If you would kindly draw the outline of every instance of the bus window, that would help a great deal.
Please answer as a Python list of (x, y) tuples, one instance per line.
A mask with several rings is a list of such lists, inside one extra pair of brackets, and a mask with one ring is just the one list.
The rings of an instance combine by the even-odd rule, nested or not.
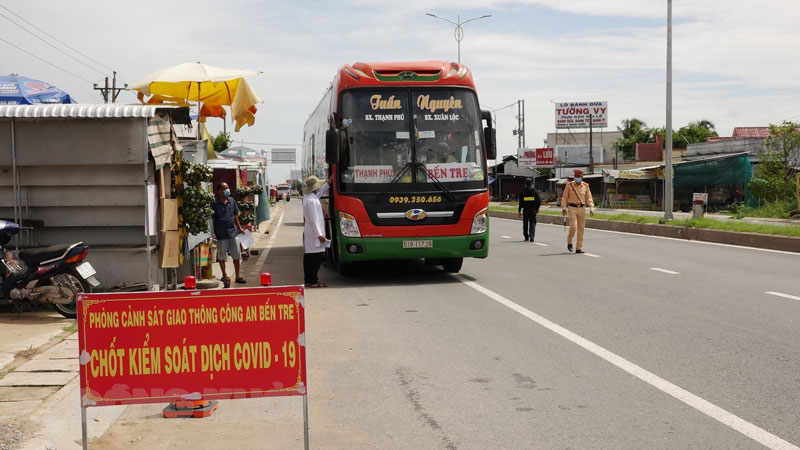
[[(347, 141), (345, 151), (343, 180), (347, 182), (366, 183), (383, 183), (391, 180), (411, 161), (410, 118), (407, 105), (408, 92), (400, 90), (390, 90), (368, 91), (361, 90), (345, 92), (342, 97), (342, 117), (346, 127)], [(398, 182), (410, 182), (411, 178), (403, 177)]]

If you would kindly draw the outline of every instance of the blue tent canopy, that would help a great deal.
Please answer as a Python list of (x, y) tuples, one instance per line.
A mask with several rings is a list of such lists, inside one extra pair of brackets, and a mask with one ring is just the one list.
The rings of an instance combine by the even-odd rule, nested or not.
[(69, 94), (50, 84), (45, 82), (13, 74), (6, 76), (0, 76), (0, 105), (35, 104), (46, 104), (77, 103)]

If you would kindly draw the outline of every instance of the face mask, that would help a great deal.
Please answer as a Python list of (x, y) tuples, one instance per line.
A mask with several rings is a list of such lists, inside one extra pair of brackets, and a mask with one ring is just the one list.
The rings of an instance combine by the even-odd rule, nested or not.
[(224, 195), (226, 196), (230, 196), (231, 192), (230, 189), (225, 189), (223, 192)]
[(576, 184), (580, 184), (582, 182), (582, 178), (578, 177), (577, 176), (574, 180)]

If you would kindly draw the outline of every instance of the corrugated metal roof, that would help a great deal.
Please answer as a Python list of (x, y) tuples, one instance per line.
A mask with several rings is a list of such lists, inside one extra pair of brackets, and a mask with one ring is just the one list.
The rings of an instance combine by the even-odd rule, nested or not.
[(0, 117), (7, 118), (132, 118), (136, 117), (143, 118), (155, 117), (156, 110), (175, 107), (160, 105), (118, 104), (39, 104), (37, 105), (0, 105)]

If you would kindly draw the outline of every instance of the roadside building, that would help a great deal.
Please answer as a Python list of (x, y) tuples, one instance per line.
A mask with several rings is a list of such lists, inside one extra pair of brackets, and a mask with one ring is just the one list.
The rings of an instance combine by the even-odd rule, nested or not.
[[(497, 201), (507, 201), (516, 200), (517, 196), (524, 186), (524, 180), (530, 178), (536, 180), (541, 177), (541, 173), (535, 169), (519, 165), (517, 156), (510, 155), (503, 158), (502, 162), (490, 167), (489, 170), (490, 180), (493, 180), (490, 185), (490, 198)], [(537, 185), (537, 190), (542, 190), (545, 186), (543, 178)]]
[(592, 132), (586, 131), (577, 132), (572, 130), (567, 130), (555, 133), (548, 133), (545, 142), (545, 147), (556, 149), (556, 164), (568, 166), (587, 165), (589, 161), (589, 148), (591, 143), (593, 159), (595, 164), (609, 164), (613, 165), (615, 160), (622, 164), (622, 154), (617, 154), (614, 144), (623, 136), (621, 131), (604, 131), (600, 129)]
[[(117, 105), (58, 104), (54, 105), (0, 105), (0, 217), (36, 225), (22, 235), (15, 245), (45, 245), (82, 241), (90, 246), (89, 259), (97, 271), (97, 278), (105, 288), (120, 284), (164, 285), (167, 273), (161, 269), (165, 246), (161, 231), (165, 226), (178, 228), (175, 223), (177, 203), (164, 201), (161, 197), (169, 197), (158, 173), (169, 175), (169, 168), (159, 171), (178, 143), (171, 124), (191, 124), (187, 108), (152, 105)], [(171, 249), (179, 266), (181, 259), (177, 247)]]

